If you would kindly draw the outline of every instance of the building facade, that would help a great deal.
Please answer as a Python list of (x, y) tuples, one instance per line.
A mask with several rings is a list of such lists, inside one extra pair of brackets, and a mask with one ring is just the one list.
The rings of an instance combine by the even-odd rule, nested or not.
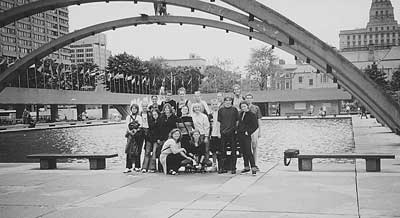
[(71, 53), (71, 60), (72, 64), (81, 64), (86, 62), (90, 62), (98, 65), (100, 70), (105, 70), (107, 63), (108, 58), (111, 56), (111, 51), (107, 50), (107, 39), (105, 34), (98, 34), (78, 41), (70, 45)]
[[(0, 57), (7, 58), (10, 62), (23, 57), (32, 51), (49, 42), (59, 37), (69, 33), (69, 17), (68, 8), (58, 8), (60, 9), (51, 10), (28, 17), (22, 19), (8, 25), (0, 29)], [(48, 58), (67, 64), (70, 63), (70, 52), (68, 46), (52, 53)], [(0, 0), (0, 13), (11, 8), (25, 4), (31, 1), (27, 0)]]
[(280, 70), (277, 73), (277, 75), (271, 78), (272, 82), (271, 90), (289, 90), (310, 89), (333, 88), (338, 88), (337, 84), (334, 82), (332, 78), (325, 73), (318, 72), (315, 68), (308, 64), (300, 63), (295, 64), (283, 64), (279, 65)]
[(391, 77), (392, 72), (399, 68), (400, 64), (400, 26), (394, 16), (394, 9), (390, 0), (372, 0), (372, 2), (369, 14), (369, 20), (365, 28), (350, 30), (346, 30), (340, 31), (340, 53), (359, 68), (363, 69), (375, 62), (383, 70)]
[(162, 63), (164, 66), (175, 67), (192, 67), (197, 68), (202, 74), (205, 70), (206, 66), (206, 60), (194, 54), (190, 54), (188, 59), (173, 59), (163, 60)]

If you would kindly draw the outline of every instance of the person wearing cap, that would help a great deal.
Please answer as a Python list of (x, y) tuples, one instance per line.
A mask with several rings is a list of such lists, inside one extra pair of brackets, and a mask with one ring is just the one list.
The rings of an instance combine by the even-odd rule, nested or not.
[[(239, 114), (238, 110), (234, 107), (232, 107), (232, 97), (224, 97), (224, 107), (220, 108), (218, 112), (218, 116), (217, 120), (220, 124), (221, 143), (218, 153), (219, 153), (218, 162), (218, 173), (226, 173), (228, 169), (225, 169), (225, 161), (228, 161), (227, 165), (229, 165), (231, 169), (230, 168), (232, 174), (236, 174), (236, 159), (237, 161), (236, 153), (236, 149), (235, 134), (237, 127), (239, 119)], [(231, 148), (230, 154), (227, 154), (227, 147)], [(232, 155), (228, 160), (227, 155)]]

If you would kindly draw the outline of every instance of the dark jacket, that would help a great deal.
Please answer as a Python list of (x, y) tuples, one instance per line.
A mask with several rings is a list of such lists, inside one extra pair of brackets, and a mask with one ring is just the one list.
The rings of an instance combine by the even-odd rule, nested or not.
[(157, 140), (161, 140), (161, 129), (163, 126), (162, 120), (160, 116), (157, 119), (151, 118), (148, 119), (149, 125), (149, 141), (153, 143), (157, 141)]
[[(241, 112), (237, 131), (240, 134), (245, 134), (247, 131), (247, 135), (249, 135), (249, 136), (255, 132), (257, 130), (258, 126), (258, 122), (257, 118), (255, 114), (249, 111), (247, 112)], [(245, 113), (244, 117), (243, 118), (243, 113)]]
[(168, 135), (171, 130), (175, 128), (177, 128), (176, 123), (177, 123), (177, 119), (176, 115), (172, 114), (171, 116), (167, 118), (168, 117), (164, 114), (162, 114), (161, 117), (162, 122), (161, 120), (162, 125), (160, 131), (160, 136), (161, 140), (166, 140), (168, 139)]

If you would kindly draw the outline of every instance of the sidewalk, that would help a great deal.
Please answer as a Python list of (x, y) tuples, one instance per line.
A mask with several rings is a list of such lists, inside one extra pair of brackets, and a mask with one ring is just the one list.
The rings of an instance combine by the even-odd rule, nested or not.
[(382, 173), (365, 173), (365, 161), (359, 160), (354, 163), (314, 163), (314, 172), (298, 172), (296, 160), (288, 167), (283, 167), (283, 161), (263, 165), (257, 176), (208, 173), (204, 174), (183, 174), (176, 176), (167, 176), (160, 174), (151, 174), (133, 173), (126, 175), (122, 173), (122, 166), (109, 163), (106, 171), (89, 171), (87, 163), (75, 164), (60, 163), (57, 170), (38, 170), (39, 164), (0, 164), (0, 217), (105, 217), (244, 217), (248, 218), (257, 217), (333, 218), (380, 217), (400, 217), (400, 145), (400, 137), (376, 123), (375, 119), (361, 120), (357, 116), (353, 117), (356, 152), (389, 153), (396, 153), (396, 160), (382, 160)]

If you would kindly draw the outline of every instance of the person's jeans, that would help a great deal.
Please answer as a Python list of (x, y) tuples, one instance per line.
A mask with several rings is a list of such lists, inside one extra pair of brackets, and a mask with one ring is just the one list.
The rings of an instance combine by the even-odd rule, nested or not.
[[(231, 134), (222, 134), (221, 137), (221, 141), (220, 148), (218, 153), (219, 153), (218, 163), (219, 169), (230, 170), (236, 170), (236, 164), (237, 160), (236, 151), (235, 134), (233, 133), (229, 133)], [(224, 169), (227, 167), (224, 167), (225, 163), (231, 169)], [(230, 154), (227, 154), (228, 150), (226, 149), (229, 147)]]
[(249, 169), (249, 162), (251, 167), (255, 167), (255, 163), (253, 154), (251, 150), (251, 136), (249, 135), (245, 135), (244, 133), (240, 133), (238, 134), (239, 142), (243, 155), (244, 163), (244, 167), (245, 169)]

